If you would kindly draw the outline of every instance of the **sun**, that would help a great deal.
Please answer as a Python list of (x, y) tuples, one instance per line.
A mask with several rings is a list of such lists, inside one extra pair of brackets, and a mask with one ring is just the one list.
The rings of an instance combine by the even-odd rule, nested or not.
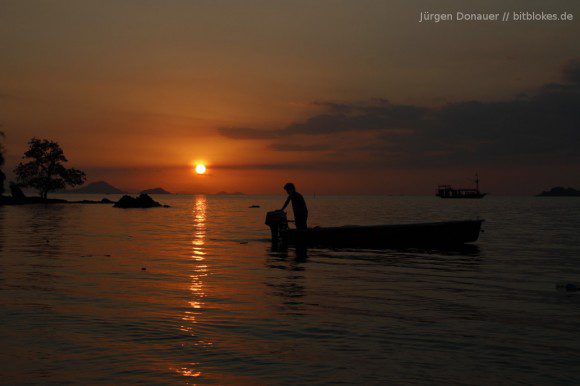
[(203, 164), (199, 164), (195, 165), (195, 172), (198, 174), (205, 174), (206, 172), (206, 166)]

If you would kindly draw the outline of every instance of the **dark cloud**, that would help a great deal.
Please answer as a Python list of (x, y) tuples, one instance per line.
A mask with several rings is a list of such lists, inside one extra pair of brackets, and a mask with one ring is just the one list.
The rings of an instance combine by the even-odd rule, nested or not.
[(331, 107), (333, 112), (317, 115), (308, 119), (302, 123), (295, 123), (290, 125), (281, 131), (284, 136), (298, 134), (315, 135), (332, 134), (332, 133), (356, 131), (376, 131), (395, 130), (407, 128), (415, 128), (420, 126), (428, 116), (429, 110), (421, 107), (405, 105), (396, 105), (385, 102), (378, 105), (373, 104), (363, 105), (354, 104), (347, 107), (343, 105), (337, 111), (336, 107)]
[(268, 139), (285, 137), (302, 134), (307, 135), (322, 135), (342, 132), (396, 130), (403, 128), (417, 127), (425, 118), (429, 110), (421, 107), (402, 105), (394, 105), (380, 99), (381, 104), (368, 104), (364, 105), (358, 104), (343, 104), (315, 102), (320, 106), (326, 107), (330, 112), (319, 114), (307, 119), (305, 122), (293, 123), (281, 130), (270, 130), (251, 128), (218, 128), (220, 134), (231, 139)]
[(318, 144), (305, 144), (279, 143), (274, 143), (269, 146), (270, 149), (279, 151), (294, 152), (313, 152), (333, 150), (332, 146), (328, 145)]
[[(354, 157), (365, 154), (380, 162), (377, 166), (392, 162), (423, 164), (515, 162), (543, 162), (580, 161), (580, 61), (574, 60), (564, 66), (562, 72), (562, 83), (545, 84), (534, 91), (503, 101), (468, 101), (452, 103), (439, 108), (394, 104), (382, 99), (373, 100), (368, 103), (354, 103), (314, 102), (325, 110), (301, 122), (291, 124), (279, 130), (239, 129), (234, 128), (222, 129), (221, 133), (229, 138), (244, 139), (278, 139), (290, 137), (302, 138), (306, 142), (299, 145), (286, 145), (276, 142), (269, 147), (279, 151), (318, 149), (319, 145), (313, 144), (315, 137), (325, 136), (325, 150), (331, 150)], [(350, 135), (351, 140), (347, 145), (334, 143), (333, 139), (339, 135)], [(365, 143), (359, 143), (363, 133)]]

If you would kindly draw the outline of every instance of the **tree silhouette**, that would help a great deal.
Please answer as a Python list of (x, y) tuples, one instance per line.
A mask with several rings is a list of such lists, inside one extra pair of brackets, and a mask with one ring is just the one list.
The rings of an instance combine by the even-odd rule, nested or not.
[(73, 186), (83, 184), (86, 179), (85, 173), (79, 170), (72, 168), (66, 169), (63, 164), (68, 161), (58, 143), (44, 139), (33, 138), (29, 142), (29, 148), (24, 154), (23, 158), (27, 162), (21, 162), (14, 170), (19, 185), (25, 187), (32, 187), (39, 191), (41, 198), (46, 199), (49, 192), (55, 190), (64, 189), (66, 185)]

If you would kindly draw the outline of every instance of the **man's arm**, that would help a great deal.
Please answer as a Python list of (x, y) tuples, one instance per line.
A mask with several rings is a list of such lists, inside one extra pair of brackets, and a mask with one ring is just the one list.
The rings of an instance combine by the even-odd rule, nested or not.
[(283, 206), (281, 209), (283, 211), (289, 204), (291, 200), (291, 198), (289, 195)]

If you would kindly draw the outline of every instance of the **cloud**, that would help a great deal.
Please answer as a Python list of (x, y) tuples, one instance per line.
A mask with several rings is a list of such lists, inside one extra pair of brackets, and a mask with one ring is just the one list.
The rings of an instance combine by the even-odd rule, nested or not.
[[(332, 150), (350, 157), (371, 160), (377, 166), (400, 163), (419, 165), (466, 163), (544, 162), (580, 161), (580, 60), (573, 60), (562, 66), (562, 82), (546, 84), (528, 93), (523, 93), (502, 101), (462, 101), (435, 108), (391, 103), (384, 99), (377, 99), (364, 103), (313, 102), (324, 111), (278, 130), (266, 130), (247, 128), (230, 128), (221, 130), (222, 135), (236, 139), (252, 139), (277, 140), (268, 147), (277, 151), (305, 151)], [(284, 144), (279, 140), (291, 137), (300, 145)], [(325, 140), (323, 145), (317, 144), (317, 137)], [(342, 141), (334, 141), (340, 136)]]
[(313, 116), (302, 122), (294, 123), (280, 130), (272, 130), (252, 128), (218, 128), (219, 134), (232, 139), (267, 139), (287, 137), (301, 134), (308, 135), (322, 135), (342, 132), (359, 131), (370, 131), (393, 130), (418, 126), (425, 117), (428, 110), (420, 107), (403, 105), (394, 105), (382, 100), (380, 104), (368, 104), (364, 105), (356, 104), (343, 104), (314, 102), (318, 105), (327, 108), (329, 112)]
[(278, 151), (289, 152), (313, 152), (333, 150), (332, 146), (328, 145), (318, 144), (310, 144), (302, 145), (304, 144), (281, 143), (274, 143), (269, 146), (270, 149)]

